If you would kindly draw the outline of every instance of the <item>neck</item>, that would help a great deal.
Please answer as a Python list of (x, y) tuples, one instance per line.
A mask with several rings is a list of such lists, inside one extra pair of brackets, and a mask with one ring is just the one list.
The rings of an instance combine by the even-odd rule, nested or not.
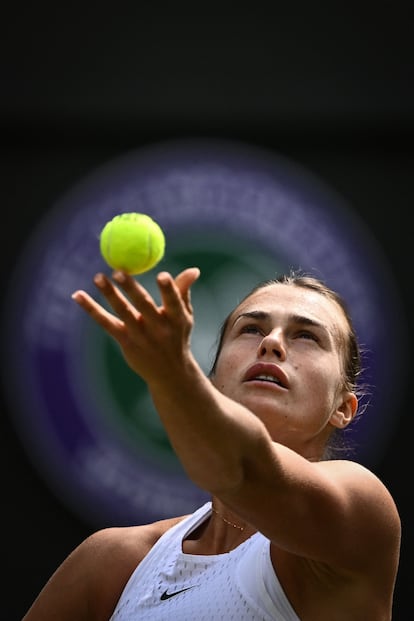
[(222, 522), (227, 526), (232, 529), (242, 532), (246, 529), (247, 524), (233, 518), (232, 514), (227, 510), (221, 506), (217, 506), (215, 501), (213, 498), (211, 507), (213, 515), (215, 516)]

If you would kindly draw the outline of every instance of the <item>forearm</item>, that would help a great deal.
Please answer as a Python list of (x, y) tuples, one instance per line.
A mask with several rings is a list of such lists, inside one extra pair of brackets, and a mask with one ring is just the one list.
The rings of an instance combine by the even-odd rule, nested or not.
[(212, 493), (234, 489), (241, 485), (246, 474), (245, 470), (259, 454), (263, 452), (263, 446), (271, 444), (270, 436), (261, 421), (243, 406), (222, 394), (212, 385), (190, 353), (176, 375), (173, 371), (166, 380), (161, 383), (153, 382), (149, 387), (152, 398), (174, 449), (188, 475), (196, 484)]
[(126, 292), (129, 300), (102, 274), (95, 278), (95, 282), (117, 315), (111, 314), (84, 292), (78, 290), (73, 297), (108, 334), (118, 342), (129, 366), (145, 380), (157, 410), (175, 451), (191, 479), (201, 487), (213, 493), (218, 488), (233, 489), (242, 483), (246, 466), (257, 460), (258, 446), (263, 455), (263, 448), (272, 446), (270, 437), (261, 421), (244, 407), (221, 394), (211, 383), (195, 360), (191, 351), (189, 339), (193, 321), (189, 292), (190, 286), (198, 275), (198, 270), (188, 268), (174, 280), (165, 272), (157, 277), (164, 306), (158, 307), (142, 286), (132, 278), (117, 274), (116, 279)]

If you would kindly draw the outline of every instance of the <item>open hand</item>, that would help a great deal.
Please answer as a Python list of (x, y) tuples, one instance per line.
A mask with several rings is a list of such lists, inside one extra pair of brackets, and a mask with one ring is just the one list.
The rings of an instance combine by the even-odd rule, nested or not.
[(197, 267), (184, 269), (175, 279), (167, 272), (160, 272), (156, 277), (161, 296), (161, 305), (157, 305), (152, 296), (136, 279), (123, 272), (115, 271), (112, 276), (116, 284), (101, 272), (95, 275), (94, 282), (111, 307), (113, 312), (107, 310), (85, 291), (79, 290), (73, 293), (72, 297), (92, 318), (100, 326), (118, 343), (129, 366), (147, 382), (162, 380), (190, 349), (190, 337), (194, 322), (193, 309), (191, 303), (191, 287), (201, 273)]

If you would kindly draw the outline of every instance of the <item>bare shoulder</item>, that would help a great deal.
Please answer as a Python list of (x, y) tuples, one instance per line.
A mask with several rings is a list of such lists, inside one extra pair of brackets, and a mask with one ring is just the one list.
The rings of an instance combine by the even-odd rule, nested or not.
[(186, 516), (157, 521), (149, 524), (125, 527), (108, 527), (95, 532), (82, 543), (78, 552), (88, 560), (94, 569), (104, 567), (107, 562), (111, 562), (111, 567), (122, 577), (127, 579), (136, 567), (148, 553), (162, 535)]
[(120, 596), (131, 574), (162, 535), (186, 516), (160, 521), (150, 524), (127, 527), (108, 527), (95, 532), (78, 545), (56, 570), (42, 590), (25, 616), (23, 621), (52, 621), (57, 618), (63, 621), (79, 620), (102, 621), (109, 619)]
[(391, 493), (384, 483), (376, 474), (366, 467), (356, 462), (348, 460), (332, 460), (328, 461), (318, 462), (316, 465), (334, 477), (337, 482), (342, 485), (344, 490), (349, 491), (358, 497), (358, 495), (370, 502), (375, 502), (377, 508), (385, 509), (390, 512), (399, 524), (399, 517), (397, 508), (395, 502)]
[(373, 472), (366, 467), (356, 462), (345, 460), (333, 460), (324, 462), (319, 462), (318, 467), (324, 470), (327, 475), (334, 481), (336, 487), (339, 491), (338, 495), (341, 499), (341, 506), (344, 518), (352, 521), (362, 535), (366, 547), (370, 540), (374, 548), (380, 544), (382, 549), (387, 546), (391, 555), (398, 553), (401, 535), (401, 522), (398, 509), (390, 491), (381, 479)]
[(133, 526), (119, 527), (110, 527), (99, 530), (90, 535), (81, 545), (92, 551), (103, 554), (111, 554), (115, 553), (120, 555), (129, 554), (143, 558), (160, 537), (168, 530), (185, 518), (185, 516), (167, 519), (147, 524)]
[[(91, 586), (92, 601), (99, 602), (99, 609), (97, 613), (97, 619), (104, 618), (107, 613), (112, 611), (132, 573), (162, 535), (184, 518), (178, 518), (168, 519), (149, 524), (127, 527), (112, 527), (100, 530), (91, 535), (83, 544), (85, 554), (91, 564), (91, 574), (95, 577)], [(112, 571), (107, 571), (110, 566)]]

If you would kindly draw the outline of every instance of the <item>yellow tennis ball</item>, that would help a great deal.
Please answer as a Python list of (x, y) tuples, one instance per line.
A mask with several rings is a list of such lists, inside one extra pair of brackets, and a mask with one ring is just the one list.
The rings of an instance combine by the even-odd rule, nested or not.
[(160, 226), (149, 216), (144, 213), (120, 213), (106, 223), (100, 234), (100, 250), (104, 259), (111, 268), (121, 270), (132, 275), (139, 274), (150, 270), (163, 258), (165, 250), (165, 236)]

